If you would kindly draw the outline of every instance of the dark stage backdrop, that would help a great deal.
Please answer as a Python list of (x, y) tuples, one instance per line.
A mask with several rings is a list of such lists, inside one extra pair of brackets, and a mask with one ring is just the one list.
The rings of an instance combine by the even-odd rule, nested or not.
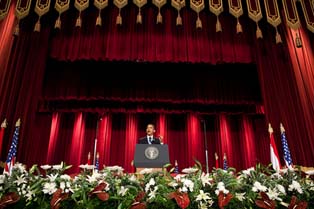
[(102, 108), (106, 108), (112, 112), (130, 111), (137, 112), (145, 111), (146, 112), (164, 112), (177, 113), (190, 111), (194, 112), (205, 113), (231, 112), (262, 113), (262, 101), (258, 76), (255, 64), (220, 64), (216, 65), (189, 63), (161, 63), (139, 62), (125, 62), (121, 61), (109, 62), (87, 61), (65, 62), (50, 60), (47, 64), (47, 69), (43, 84), (43, 91), (40, 106), (40, 111), (90, 111), (94, 112), (98, 111), (103, 112)]

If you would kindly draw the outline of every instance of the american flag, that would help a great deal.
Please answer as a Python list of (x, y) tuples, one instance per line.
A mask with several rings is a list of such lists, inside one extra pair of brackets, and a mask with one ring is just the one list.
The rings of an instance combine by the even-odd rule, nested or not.
[(227, 158), (226, 153), (224, 153), (223, 164), (223, 169), (226, 170), (228, 169)]
[(15, 159), (17, 150), (18, 140), (20, 125), (20, 119), (19, 119), (16, 124), (16, 126), (13, 137), (9, 152), (7, 158), (4, 171), (5, 172), (9, 173), (9, 175), (10, 175), (15, 162)]
[(99, 171), (99, 153), (97, 153), (97, 155), (95, 165), (95, 170), (98, 171)]
[(284, 159), (287, 167), (291, 167), (292, 165), (292, 160), (286, 137), (285, 130), (282, 124), (280, 124), (281, 135), (281, 139), (284, 153)]
[(175, 161), (175, 165), (174, 172), (175, 174), (179, 174), (179, 169), (178, 164), (176, 159)]

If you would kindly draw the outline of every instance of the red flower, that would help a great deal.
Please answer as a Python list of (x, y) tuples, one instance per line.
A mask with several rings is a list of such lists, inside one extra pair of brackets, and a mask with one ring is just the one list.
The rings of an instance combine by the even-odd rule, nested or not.
[(94, 194), (101, 200), (103, 201), (107, 201), (109, 199), (109, 195), (108, 193), (104, 191), (102, 191), (106, 188), (107, 184), (103, 182), (104, 183), (101, 183), (92, 190), (89, 194), (90, 196)]
[(141, 193), (140, 191), (135, 199), (135, 202), (139, 202), (144, 198), (145, 194), (144, 190), (143, 192), (142, 190)]
[(308, 205), (309, 204), (305, 201), (298, 201), (297, 197), (296, 196), (292, 196), (288, 209), (306, 209)]
[(270, 199), (266, 193), (264, 192), (259, 193), (261, 194), (263, 200), (256, 200), (255, 202), (258, 207), (268, 209), (275, 209), (275, 201), (271, 200)]
[(139, 202), (135, 202), (131, 205), (130, 209), (146, 209), (146, 204), (144, 203)]
[(58, 209), (60, 206), (61, 201), (67, 199), (68, 197), (68, 193), (62, 193), (62, 189), (58, 189), (53, 195), (51, 201), (50, 200), (50, 205), (52, 209)]
[(221, 191), (220, 190), (218, 197), (218, 205), (220, 209), (224, 209), (224, 205), (225, 207), (230, 201), (233, 197), (234, 196), (230, 193), (229, 193), (225, 196), (223, 192)]
[(131, 205), (130, 209), (146, 209), (146, 204), (140, 201), (142, 201), (142, 200), (145, 196), (146, 195), (144, 191), (140, 191), (137, 196), (134, 200), (133, 204)]
[(189, 197), (187, 193), (177, 192), (173, 192), (169, 194), (169, 198), (172, 199), (174, 198), (179, 207), (183, 209), (187, 208), (190, 202), (190, 201)]
[(0, 207), (1, 209), (4, 208), (9, 205), (12, 204), (16, 203), (20, 199), (19, 195), (14, 192), (9, 192), (0, 199)]

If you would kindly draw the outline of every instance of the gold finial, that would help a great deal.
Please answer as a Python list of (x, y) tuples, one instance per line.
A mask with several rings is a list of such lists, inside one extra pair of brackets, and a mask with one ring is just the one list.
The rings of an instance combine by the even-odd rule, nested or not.
[(19, 118), (16, 123), (15, 126), (16, 127), (20, 127), (21, 123), (21, 119)]
[(268, 131), (270, 134), (273, 133), (273, 127), (272, 129), (270, 122), (269, 125)]
[(280, 123), (280, 129), (281, 133), (285, 132), (285, 131), (284, 127), (282, 123)]
[(7, 128), (7, 120), (5, 118), (1, 125), (1, 128)]

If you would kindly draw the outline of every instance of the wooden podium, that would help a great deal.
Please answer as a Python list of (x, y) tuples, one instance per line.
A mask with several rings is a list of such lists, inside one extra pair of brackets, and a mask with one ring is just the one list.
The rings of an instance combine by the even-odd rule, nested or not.
[(168, 145), (162, 144), (137, 144), (135, 149), (134, 160), (134, 165), (136, 168), (136, 173), (140, 173), (143, 169), (147, 168), (152, 169), (152, 172), (158, 171), (162, 171), (163, 166), (169, 163), (169, 158)]

